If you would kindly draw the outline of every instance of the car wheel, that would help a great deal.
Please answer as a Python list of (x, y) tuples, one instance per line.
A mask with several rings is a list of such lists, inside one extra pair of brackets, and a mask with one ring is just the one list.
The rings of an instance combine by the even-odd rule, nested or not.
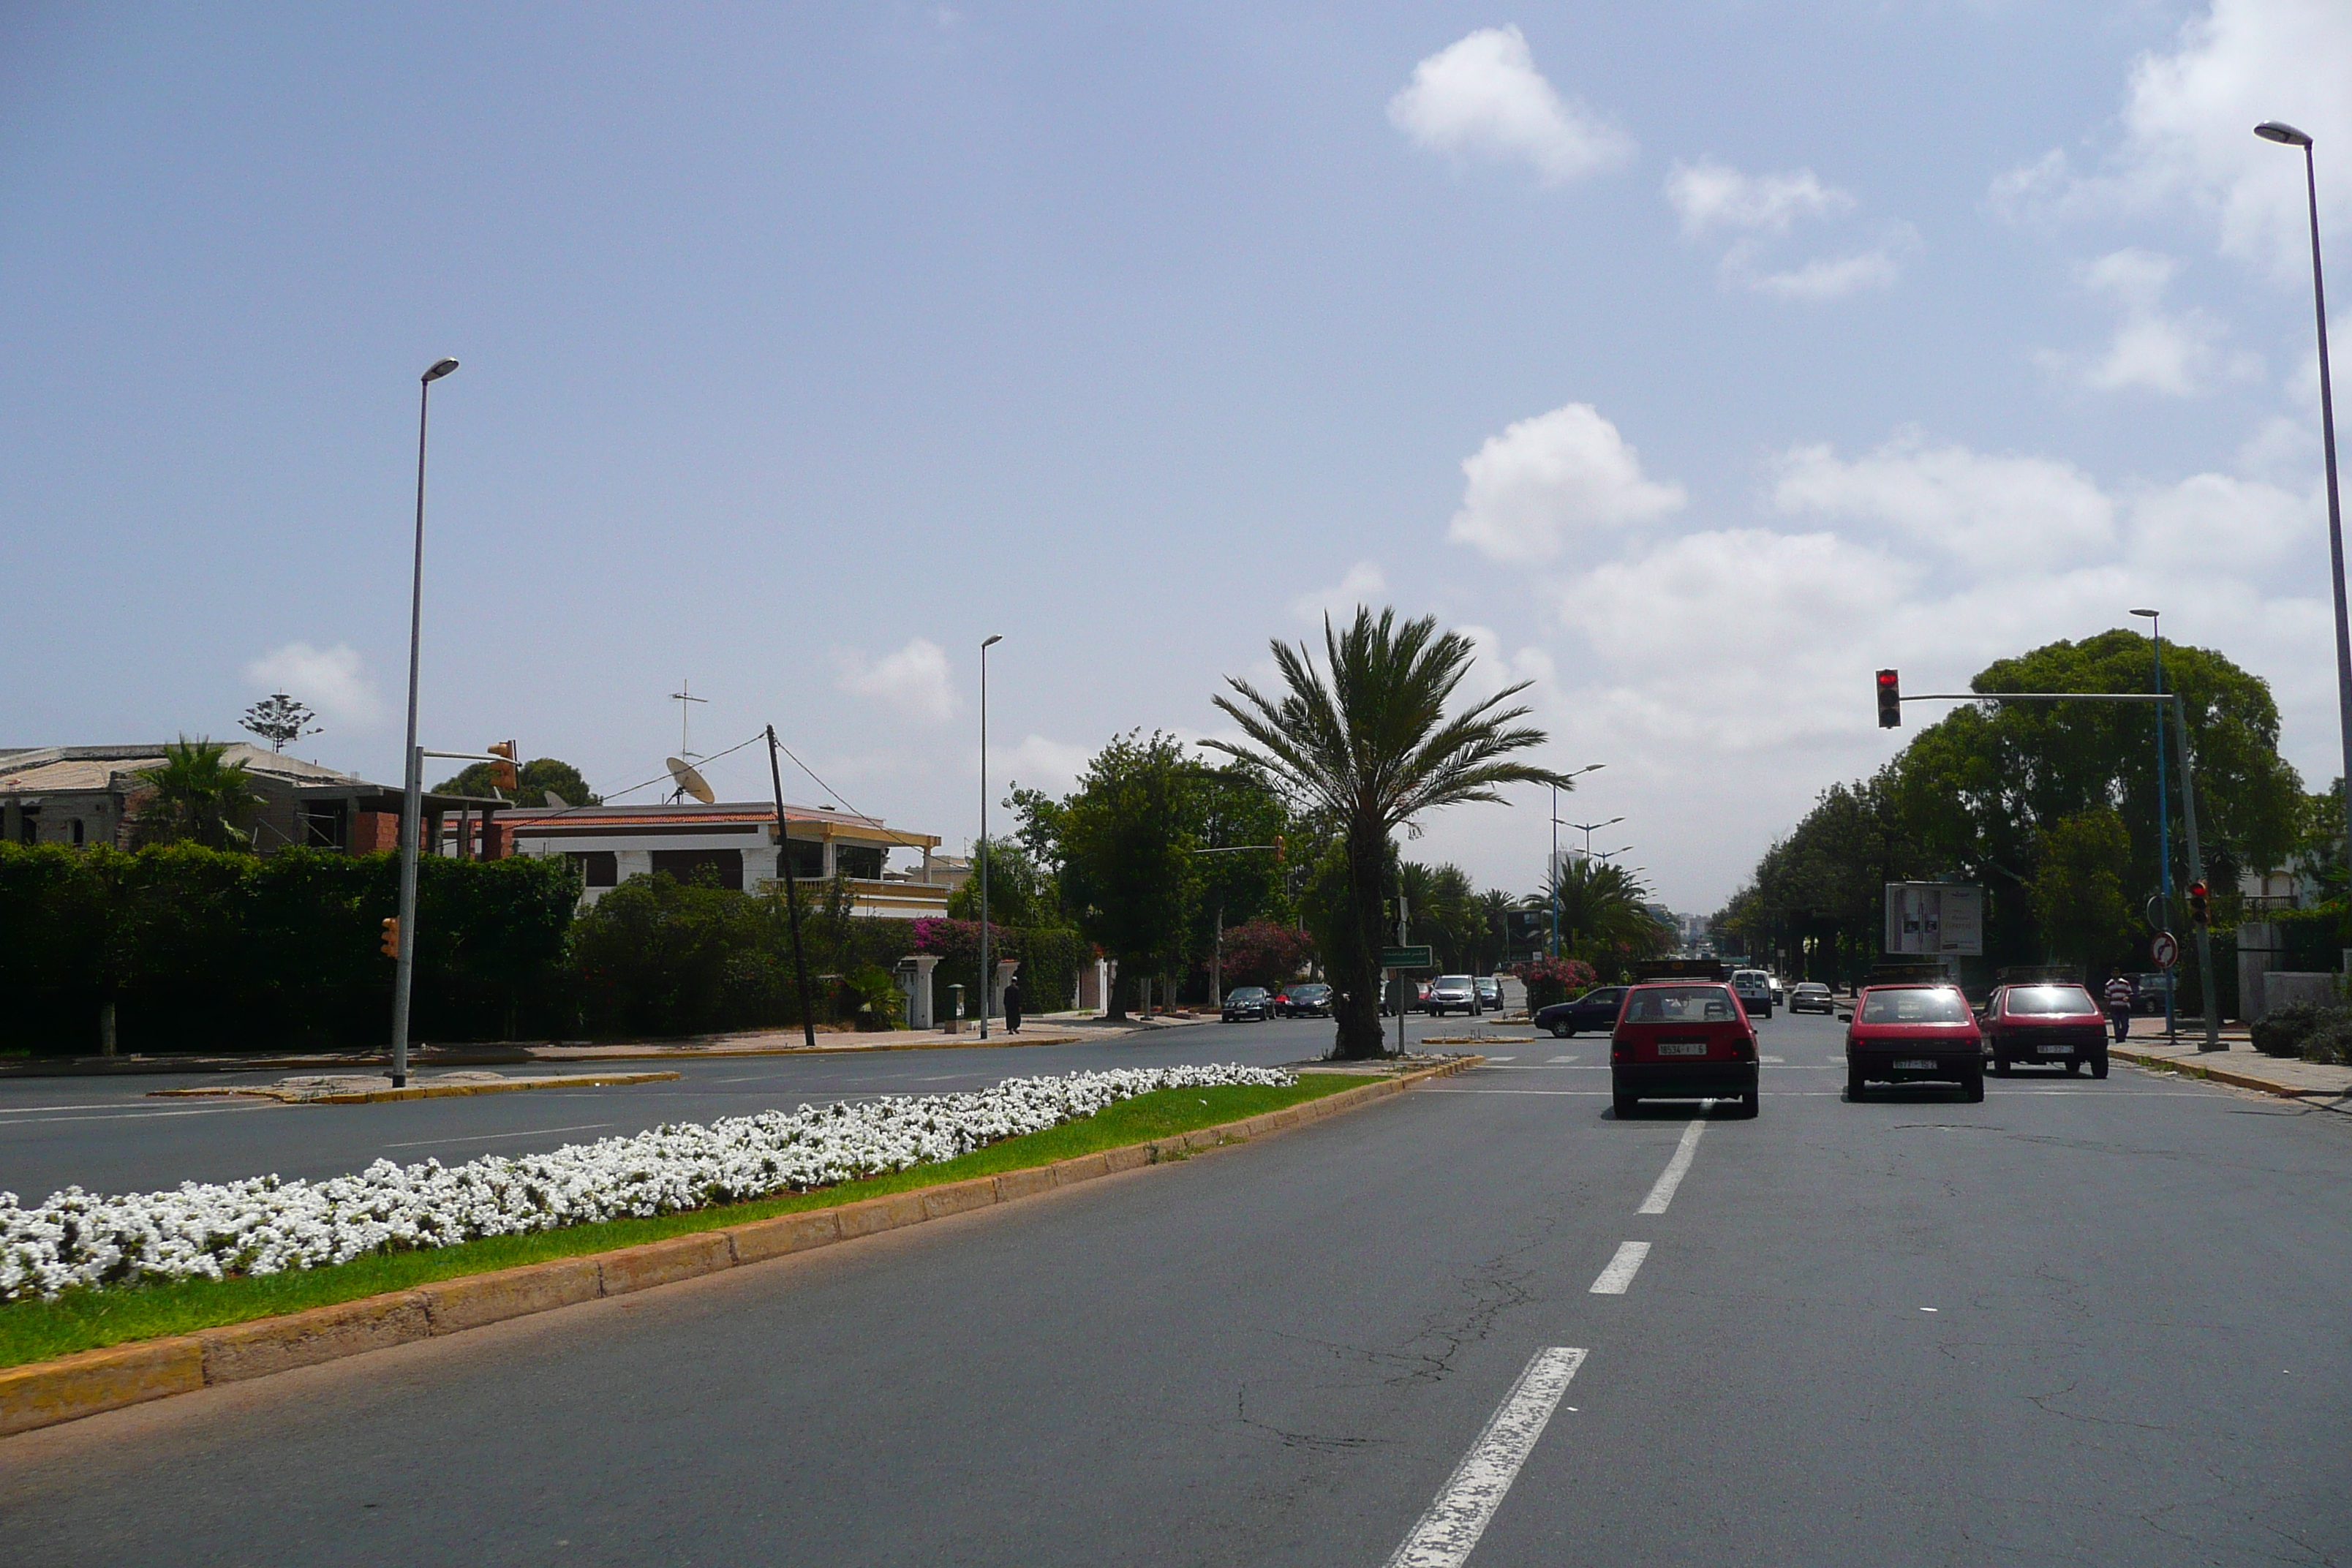
[(2105, 1079), (2108, 1075), (2109, 1063), (2107, 1054), (2104, 1052), (2094, 1058), (2092, 1064), (2092, 1076), (2098, 1079)]
[(2010, 1058), (2005, 1055), (1997, 1053), (1993, 1059), (1993, 1071), (1995, 1076), (2006, 1078), (2011, 1075), (2011, 1064)]
[(1968, 1101), (1980, 1103), (1985, 1100), (1984, 1078), (1981, 1068), (1964, 1079), (1962, 1085), (1965, 1098)]
[(1849, 1102), (1859, 1102), (1864, 1099), (1865, 1090), (1864, 1076), (1858, 1068), (1849, 1066), (1846, 1092)]
[(1622, 1091), (1614, 1091), (1612, 1095), (1612, 1107), (1615, 1117), (1620, 1120), (1629, 1119), (1638, 1104), (1638, 1097)]
[(2066, 1072), (2071, 1077), (2079, 1076), (2084, 1063), (2080, 1058), (2070, 1058), (2065, 1064)]
[(1760, 1079), (1751, 1083), (1741, 1098), (1740, 1108), (1737, 1113), (1740, 1119), (1754, 1119), (1760, 1113)]
[(1574, 1032), (1572, 1028), (1565, 1025), (1555, 1024), (1550, 1026), (1550, 1032), (1555, 1038), (1565, 1039), (1571, 1037)]

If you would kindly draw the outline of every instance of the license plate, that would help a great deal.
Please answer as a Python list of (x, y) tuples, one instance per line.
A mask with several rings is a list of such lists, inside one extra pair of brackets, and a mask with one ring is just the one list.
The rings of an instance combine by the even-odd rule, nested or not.
[(1660, 1041), (1657, 1046), (1657, 1051), (1660, 1056), (1703, 1057), (1708, 1048), (1706, 1041)]
[(1928, 1059), (1909, 1059), (1895, 1061), (1892, 1065), (1895, 1070), (1934, 1070), (1937, 1065), (1935, 1061)]
[(2071, 1056), (2074, 1051), (2074, 1047), (2063, 1045), (2043, 1045), (2037, 1047), (2038, 1053), (2044, 1056)]

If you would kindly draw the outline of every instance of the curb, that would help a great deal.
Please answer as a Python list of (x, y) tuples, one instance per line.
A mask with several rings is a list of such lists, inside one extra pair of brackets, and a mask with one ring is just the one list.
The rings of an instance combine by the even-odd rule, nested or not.
[(573, 1074), (490, 1083), (428, 1085), (314, 1096), (270, 1088), (187, 1089), (150, 1091), (149, 1098), (264, 1098), (289, 1104), (366, 1104), (511, 1092), (553, 1088), (623, 1086), (678, 1079), (681, 1075), (675, 1071), (658, 1072)]
[(1192, 1152), (1302, 1126), (1478, 1065), (1485, 1058), (1474, 1056), (1349, 1089), (1259, 1116), (1040, 1166), (672, 1237), (634, 1247), (465, 1277), (292, 1314), (85, 1352), (60, 1359), (0, 1370), (0, 1436), (37, 1429), (134, 1405), (651, 1288), (1024, 1198), (1142, 1166), (1189, 1158)]
[(2200, 1062), (2149, 1055), (2111, 1045), (2109, 1054), (2147, 1068), (2308, 1103), (2340, 1113), (2352, 1114), (2352, 1097), (2320, 1089), (2300, 1088)]

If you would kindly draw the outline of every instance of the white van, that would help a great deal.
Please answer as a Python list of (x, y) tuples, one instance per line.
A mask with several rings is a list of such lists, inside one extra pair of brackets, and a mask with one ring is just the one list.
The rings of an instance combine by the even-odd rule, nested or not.
[(1751, 1018), (1770, 1018), (1774, 1006), (1771, 978), (1768, 972), (1760, 969), (1739, 969), (1733, 973), (1732, 985), (1743, 1006)]

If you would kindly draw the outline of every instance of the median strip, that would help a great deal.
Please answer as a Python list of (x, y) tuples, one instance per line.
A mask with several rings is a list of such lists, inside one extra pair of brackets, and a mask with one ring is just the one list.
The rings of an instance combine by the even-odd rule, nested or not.
[[(75, 1292), (83, 1301), (16, 1303), (0, 1310), (0, 1354), (12, 1324), (42, 1309), (97, 1304), (97, 1321), (47, 1324), (49, 1337), (79, 1328), (103, 1346), (0, 1370), (0, 1434), (26, 1431), (127, 1405), (636, 1290), (1001, 1204), (1310, 1123), (1478, 1064), (1472, 1057), (1386, 1079), (1353, 1083), (1340, 1074), (1309, 1074), (1293, 1089), (1223, 1090), (1223, 1096), (1290, 1097), (1269, 1110), (1056, 1159), (1060, 1151), (1155, 1116), (1165, 1126), (1183, 1097), (1205, 1104), (1208, 1093), (1176, 1088), (1120, 1103), (1088, 1119), (984, 1147), (957, 1159), (837, 1187), (739, 1205), (370, 1258), (331, 1268), (122, 1292)], [(142, 1298), (186, 1331), (150, 1338), (124, 1319), (106, 1322), (107, 1310), (135, 1310)], [(337, 1280), (353, 1285), (352, 1297), (272, 1316), (270, 1303)], [(189, 1303), (203, 1294), (229, 1310), (264, 1303), (243, 1321), (188, 1324)], [(498, 1265), (537, 1249), (541, 1256), (517, 1268)], [(622, 1236), (650, 1236), (635, 1246), (609, 1247)], [(544, 1251), (570, 1246), (579, 1250), (550, 1258)], [(410, 1288), (383, 1289), (404, 1274)], [(243, 1303), (230, 1300), (236, 1287), (248, 1288)]]

